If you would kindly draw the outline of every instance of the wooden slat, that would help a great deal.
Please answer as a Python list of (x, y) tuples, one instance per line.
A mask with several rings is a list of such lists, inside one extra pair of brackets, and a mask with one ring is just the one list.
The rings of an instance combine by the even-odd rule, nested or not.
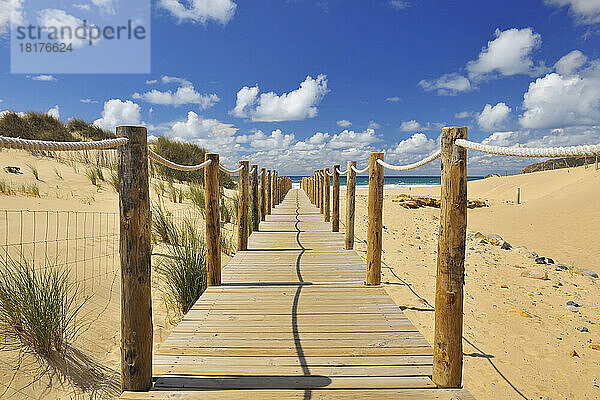
[[(465, 389), (384, 389), (366, 390), (362, 389), (354, 390), (319, 390), (238, 390), (233, 394), (234, 398), (246, 398), (266, 400), (295, 399), (302, 399), (309, 398), (313, 400), (331, 399), (344, 400), (364, 399), (391, 400), (476, 400)], [(211, 400), (229, 400), (233, 397), (231, 391), (171, 391), (140, 393), (129, 392), (123, 394), (122, 399), (135, 400), (163, 400), (167, 399), (174, 400), (206, 399)]]
[(355, 252), (344, 250), (344, 234), (331, 232), (331, 224), (323, 222), (323, 217), (302, 192), (294, 189), (260, 224), (260, 231), (250, 235), (248, 251), (239, 251), (222, 271), (223, 285), (209, 287), (157, 351), (154, 360), (155, 391), (147, 393), (123, 393), (123, 399), (221, 399), (242, 398), (281, 399), (285, 398), (344, 399), (366, 398), (447, 399), (472, 400), (467, 390), (438, 390), (431, 380), (433, 358), (431, 346), (380, 286), (364, 286), (365, 264)]

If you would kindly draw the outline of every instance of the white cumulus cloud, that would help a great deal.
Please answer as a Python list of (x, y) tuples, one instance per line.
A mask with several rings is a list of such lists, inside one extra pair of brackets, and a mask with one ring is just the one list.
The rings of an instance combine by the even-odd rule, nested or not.
[(299, 88), (293, 91), (279, 95), (273, 92), (263, 93), (259, 95), (259, 86), (243, 87), (237, 94), (237, 99), (235, 108), (229, 112), (231, 115), (242, 118), (249, 118), (253, 121), (273, 122), (303, 120), (309, 118), (314, 118), (318, 112), (317, 106), (323, 98), (329, 91), (327, 87), (327, 76), (322, 74), (315, 79), (309, 76), (301, 83)]
[(483, 130), (489, 132), (505, 128), (509, 122), (510, 112), (511, 114), (512, 109), (502, 102), (493, 106), (490, 104), (486, 104), (484, 108), (477, 118), (478, 125)]
[(555, 63), (554, 67), (557, 73), (564, 75), (569, 75), (577, 71), (587, 62), (588, 58), (579, 50), (575, 50), (562, 57)]
[(402, 0), (390, 0), (389, 3), (389, 4), (393, 9), (398, 10), (402, 10), (411, 6), (412, 4), (409, 2)]
[(352, 130), (345, 130), (337, 134), (332, 136), (328, 144), (328, 147), (334, 149), (357, 148), (361, 148), (380, 141), (381, 140), (376, 134), (374, 129), (369, 128), (362, 132), (356, 132)]
[(197, 23), (205, 24), (210, 21), (218, 22), (224, 25), (228, 23), (234, 16), (237, 4), (230, 0), (186, 0), (182, 1), (178, 0), (159, 0), (159, 6), (170, 12), (180, 22), (189, 21)]
[(196, 91), (192, 83), (182, 78), (163, 76), (162, 83), (176, 83), (180, 85), (178, 89), (174, 92), (170, 90), (162, 91), (156, 89), (143, 93), (134, 93), (132, 97), (152, 104), (178, 106), (190, 104), (197, 104), (202, 109), (208, 109), (221, 100), (216, 94), (202, 94)]
[(8, 31), (10, 23), (15, 24), (23, 24), (24, 20), (23, 15), (23, 5), (25, 0), (0, 0), (0, 35), (6, 34)]
[(109, 131), (114, 131), (115, 127), (121, 125), (126, 124), (139, 125), (141, 118), (141, 109), (139, 105), (129, 100), (125, 101), (118, 99), (112, 99), (105, 102), (101, 118), (97, 119), (94, 123), (96, 126)]
[(421, 125), (418, 121), (414, 120), (411, 120), (407, 121), (403, 121), (399, 129), (400, 131), (407, 132), (416, 131), (421, 129)]
[(470, 79), (479, 79), (488, 77), (492, 74), (497, 74), (507, 76), (519, 74), (526, 74), (535, 77), (547, 69), (541, 64), (536, 66), (532, 58), (533, 51), (539, 48), (542, 42), (541, 35), (534, 33), (531, 28), (527, 28), (519, 29), (513, 28), (504, 31), (496, 30), (494, 40), (488, 42), (487, 46), (480, 53), (477, 60), (468, 63), (467, 68)]
[(177, 121), (171, 124), (170, 135), (180, 138), (193, 139), (207, 138), (213, 135), (223, 134), (227, 136), (235, 133), (237, 129), (228, 124), (223, 123), (215, 119), (207, 119), (200, 116), (191, 110), (187, 116), (187, 120)]
[(401, 101), (401, 98), (397, 96), (392, 96), (394, 97), (388, 97), (384, 100), (387, 102), (389, 102), (396, 103)]
[(426, 91), (437, 91), (438, 95), (454, 96), (460, 92), (470, 91), (472, 89), (471, 82), (465, 77), (457, 73), (453, 73), (451, 74), (446, 74), (437, 79), (431, 80), (422, 80), (417, 84), (420, 86)]
[(586, 24), (594, 24), (600, 22), (600, 0), (545, 0), (546, 4), (562, 7), (568, 7), (570, 13), (574, 15), (579, 23)]
[(427, 138), (427, 136), (423, 133), (414, 133), (412, 136), (400, 142), (393, 148), (389, 152), (397, 157), (401, 155), (410, 154), (422, 154), (431, 153), (439, 147), (436, 140)]
[(353, 124), (350, 121), (346, 120), (339, 120), (336, 122), (338, 126), (346, 128), (350, 127)]
[(556, 73), (549, 74), (542, 78), (538, 78), (535, 82), (530, 83), (528, 91), (524, 95), (523, 106), (525, 110), (519, 121), (524, 128), (557, 128), (571, 126), (591, 125), (600, 123), (600, 76), (599, 71), (583, 75), (564, 76)]
[(47, 115), (51, 116), (57, 119), (60, 119), (60, 110), (58, 105), (55, 106), (47, 111)]
[(30, 79), (37, 81), (47, 81), (45, 82), (53, 81), (57, 81), (57, 77), (56, 79), (53, 75), (37, 75), (35, 76), (31, 76)]

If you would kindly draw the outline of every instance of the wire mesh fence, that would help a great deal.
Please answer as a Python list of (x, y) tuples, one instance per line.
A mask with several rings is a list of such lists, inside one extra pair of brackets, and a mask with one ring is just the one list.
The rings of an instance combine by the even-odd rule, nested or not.
[(84, 296), (93, 292), (95, 286), (99, 285), (108, 277), (112, 277), (119, 266), (119, 213), (92, 211), (56, 211), (0, 210), (0, 259), (25, 261), (39, 270), (53, 267), (66, 268), (72, 281), (77, 285), (79, 290)]

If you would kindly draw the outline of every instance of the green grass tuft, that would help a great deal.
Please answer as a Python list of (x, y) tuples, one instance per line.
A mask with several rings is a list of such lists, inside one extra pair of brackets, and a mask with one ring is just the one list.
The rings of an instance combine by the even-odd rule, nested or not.
[(206, 248), (204, 239), (197, 230), (192, 220), (186, 219), (181, 226), (171, 231), (169, 253), (156, 268), (157, 272), (163, 281), (162, 294), (169, 309), (174, 311), (177, 317), (181, 317), (188, 312), (207, 287), (206, 264)]
[(204, 189), (198, 185), (190, 185), (189, 190), (187, 196), (200, 213), (204, 216), (205, 210), (205, 193)]
[(36, 197), (40, 197), (40, 191), (38, 185), (34, 182), (28, 184), (24, 184), (20, 186), (19, 191), (20, 192), (26, 195)]
[(162, 203), (160, 202), (152, 205), (152, 231), (155, 241), (159, 241), (168, 244), (172, 244), (172, 241), (177, 232), (172, 213), (165, 209)]
[(15, 194), (15, 190), (13, 188), (12, 184), (3, 180), (0, 180), (0, 193), (6, 195), (13, 195)]
[(64, 352), (66, 344), (73, 338), (77, 331), (77, 325), (76, 318), (82, 306), (77, 300), (77, 287), (69, 282), (69, 276), (66, 270), (53, 267), (37, 270), (34, 265), (24, 260), (0, 259), (0, 332), (8, 344), (16, 346), (22, 345), (40, 355), (45, 356)]

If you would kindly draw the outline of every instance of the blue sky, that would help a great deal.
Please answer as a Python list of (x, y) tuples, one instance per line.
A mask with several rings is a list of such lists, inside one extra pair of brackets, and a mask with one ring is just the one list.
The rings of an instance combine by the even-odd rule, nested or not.
[[(363, 166), (371, 151), (385, 151), (388, 162), (410, 163), (434, 152), (442, 125), (467, 125), (470, 139), (498, 145), (549, 146), (600, 143), (600, 0), (454, 1), (264, 0), (160, 0), (152, 3), (151, 74), (10, 74), (10, 44), (5, 23), (23, 18), (28, 0), (0, 0), (0, 50), (3, 55), (0, 67), (0, 110), (51, 112), (65, 121), (72, 117), (83, 118), (111, 130), (118, 124), (144, 124), (152, 136), (164, 135), (198, 143), (212, 151), (219, 152), (230, 167), (243, 158), (286, 173), (309, 173), (315, 168), (356, 159)], [(479, 174), (519, 168), (534, 161), (471, 154), (468, 173)], [(80, 8), (120, 11), (120, 0), (80, 0)], [(433, 165), (415, 173), (435, 175), (440, 165)], [(137, 62), (117, 58), (113, 62)], [(67, 11), (77, 17), (77, 9)]]

